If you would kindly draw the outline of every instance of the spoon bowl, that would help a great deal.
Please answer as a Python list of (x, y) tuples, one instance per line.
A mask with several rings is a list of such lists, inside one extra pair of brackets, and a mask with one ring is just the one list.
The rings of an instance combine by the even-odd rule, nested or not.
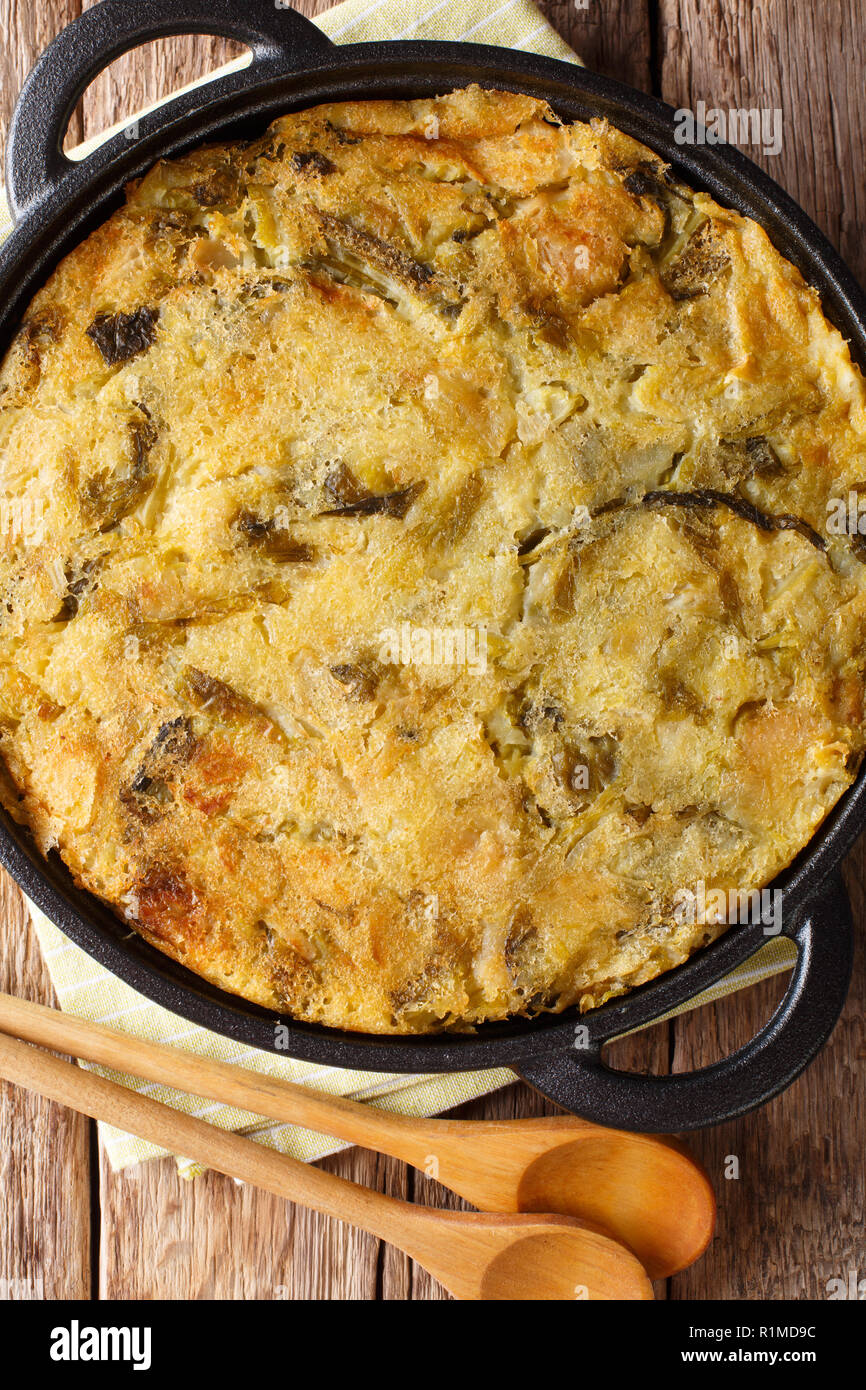
[[(559, 1226), (539, 1229), (533, 1228), (526, 1235), (520, 1235), (489, 1263), (483, 1273), (479, 1296), (483, 1300), (530, 1300), (651, 1301), (654, 1296), (651, 1282), (636, 1258), (629, 1260), (623, 1248), (586, 1228)], [(535, 1275), (531, 1284), (527, 1278), (528, 1269)]]
[[(580, 1218), (602, 1228), (632, 1249), (652, 1279), (665, 1278), (690, 1264), (702, 1254), (712, 1238), (715, 1221), (715, 1201), (710, 1182), (703, 1170), (676, 1144), (599, 1129), (546, 1150), (527, 1165), (520, 1176), (515, 1206), (522, 1212), (555, 1212)], [(671, 1221), (671, 1212), (676, 1211), (677, 1221)]]

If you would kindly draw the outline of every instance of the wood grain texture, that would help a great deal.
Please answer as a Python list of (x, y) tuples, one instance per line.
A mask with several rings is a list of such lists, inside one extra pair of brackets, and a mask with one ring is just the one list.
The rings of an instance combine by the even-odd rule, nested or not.
[(862, 282), (866, 280), (866, 247), (861, 230), (866, 219), (866, 188), (862, 175), (866, 115), (862, 98), (866, 42), (866, 13), (861, 0), (823, 0), (819, 5), (786, 0), (659, 0), (658, 44), (662, 97), (674, 106), (692, 107), (701, 99), (710, 107), (779, 108), (782, 112), (782, 146), (778, 155), (765, 155), (760, 148), (743, 150), (783, 185), (825, 231)]
[[(813, 6), (790, 0), (621, 0), (545, 0), (541, 8), (591, 67), (682, 105), (769, 106), (783, 110), (783, 146), (776, 158), (750, 152), (811, 212), (862, 279), (866, 279), (866, 247), (860, 235), (866, 197), (861, 173), (866, 117), (861, 99), (866, 20), (860, 0), (829, 0)], [(826, 1279), (866, 1270), (863, 1151), (864, 977), (861, 960), (845, 1018), (821, 1058), (787, 1094), (758, 1114), (688, 1141), (707, 1164), (720, 1200), (720, 1233), (701, 1264), (656, 1291), (674, 1298), (824, 1297)], [(188, 1184), (169, 1160), (113, 1175), (102, 1158), (98, 1190), (100, 1203), (99, 1292), (103, 1297), (434, 1300), (448, 1297), (426, 1274), (388, 1246), (212, 1173)], [(0, 1095), (0, 1278), (40, 1280), (47, 1296), (88, 1294), (87, 1122), (57, 1108), (7, 1093)], [(204, 38), (179, 38), (149, 46), (117, 62), (87, 91), (69, 131), (74, 143), (224, 62), (237, 47)], [(614, 1046), (612, 1059), (618, 1067), (657, 1072), (704, 1064), (741, 1043), (766, 1017), (780, 985), (772, 983)], [(0, 135), (4, 135), (21, 80), (47, 41), (82, 8), (82, 0), (0, 0)], [(46, 977), (23, 921), (16, 888), (0, 892), (0, 961), (6, 987), (34, 998), (51, 998)], [(445, 1206), (456, 1201), (435, 1183), (397, 1163), (355, 1150), (324, 1166), (383, 1191)], [(544, 1113), (552, 1108), (526, 1086), (517, 1085), (458, 1111), (477, 1119)], [(866, 912), (866, 850), (859, 846), (849, 863), (849, 882), (861, 926)], [(309, 15), (328, 8), (328, 0), (301, 0), (297, 7)], [(726, 1155), (739, 1158), (739, 1179), (724, 1177)]]
[[(866, 990), (861, 932), (851, 992), (842, 1018), (827, 1046), (805, 1074), (780, 1097), (760, 1111), (690, 1138), (691, 1147), (707, 1168), (717, 1193), (719, 1217), (717, 1234), (700, 1267), (685, 1272), (672, 1280), (672, 1298), (700, 1298), (711, 1288), (715, 1296), (747, 1299), (826, 1298), (828, 1279), (847, 1276), (850, 1269), (866, 1272), (866, 1172), (863, 1161), (866, 1133), (863, 1099), (866, 1082)], [(767, 982), (714, 1010), (713, 1020), (702, 1019), (703, 1011), (677, 1020), (674, 1070), (689, 1069), (712, 1062), (715, 1053), (732, 1051), (761, 1026), (780, 991), (779, 981)], [(848, 863), (847, 880), (861, 923), (866, 895), (866, 856), (861, 845)]]
[(646, 91), (651, 91), (652, 29), (650, 0), (548, 0), (539, 6), (553, 25), (592, 70)]
[[(0, 46), (0, 141), (4, 150), (9, 121), (17, 94), (36, 58), (47, 45), (81, 10), (80, 0), (52, 0), (48, 3), (35, 4), (30, 0), (0, 0), (0, 32), (2, 39)], [(75, 143), (82, 138), (81, 116), (76, 113), (71, 124), (70, 135)]]
[[(88, 1298), (91, 1292), (90, 1245), (89, 1121), (74, 1113), (0, 1081), (0, 1298)], [(56, 1006), (56, 1000), (34, 937), (20, 891), (4, 871), (0, 869), (0, 989)]]
[[(203, 76), (243, 51), (243, 46), (229, 41), (199, 35), (160, 40), (147, 44), (115, 61), (89, 87), (81, 102), (82, 138), (87, 139), (182, 86)], [(82, 10), (90, 8), (98, 0), (83, 0)]]
[[(103, 1156), (101, 1168), (102, 1242), (100, 1256), (100, 1294), (104, 1298), (311, 1300), (332, 1298), (370, 1300), (380, 1297), (406, 1298), (408, 1291), (408, 1260), (389, 1249), (390, 1258), (380, 1266), (380, 1244), (371, 1237), (212, 1172), (191, 1181), (180, 1178), (172, 1161), (146, 1164), (114, 1174)], [(406, 1166), (353, 1151), (321, 1165), (395, 1196), (406, 1197)]]

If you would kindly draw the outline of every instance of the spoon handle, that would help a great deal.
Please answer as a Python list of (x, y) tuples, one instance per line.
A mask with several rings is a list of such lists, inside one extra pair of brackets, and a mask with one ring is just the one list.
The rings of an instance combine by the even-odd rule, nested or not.
[(0, 1031), (33, 1043), (196, 1095), (228, 1104), (256, 1115), (300, 1125), (413, 1163), (424, 1150), (424, 1121), (391, 1113), (336, 1096), (332, 1096), (276, 1078), (139, 1038), (51, 1008), (0, 992)]
[(15, 1038), (0, 1034), (0, 1077), (49, 1099), (199, 1162), (222, 1173), (362, 1229), (403, 1249), (415, 1222), (429, 1216), (426, 1210), (374, 1191), (226, 1131), (78, 1067)]

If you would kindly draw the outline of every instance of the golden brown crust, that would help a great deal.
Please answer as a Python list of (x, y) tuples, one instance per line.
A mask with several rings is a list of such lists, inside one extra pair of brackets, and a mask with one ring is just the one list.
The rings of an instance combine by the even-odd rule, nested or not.
[(866, 488), (864, 384), (811, 290), (756, 225), (675, 183), (652, 153), (603, 123), (566, 127), (533, 98), (469, 89), (433, 101), (341, 104), (282, 118), (255, 144), (208, 149), (157, 167), (129, 191), (127, 204), (64, 261), (32, 305), (0, 371), (0, 456), (6, 512), (0, 657), (0, 721), (10, 809), (94, 891), (160, 948), (227, 989), (302, 1018), (368, 1031), (414, 1032), (570, 1005), (590, 1007), (677, 964), (724, 927), (674, 912), (683, 889), (765, 885), (806, 842), (852, 778), (862, 750), (865, 569), (856, 539), (828, 530), (828, 501)]

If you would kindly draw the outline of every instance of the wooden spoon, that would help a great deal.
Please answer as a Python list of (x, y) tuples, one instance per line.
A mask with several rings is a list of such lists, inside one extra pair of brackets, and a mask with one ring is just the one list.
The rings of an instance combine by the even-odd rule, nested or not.
[(634, 1251), (652, 1278), (664, 1278), (692, 1264), (704, 1251), (714, 1230), (715, 1200), (707, 1175), (675, 1141), (603, 1128), (574, 1117), (479, 1122), (419, 1119), (396, 1114), (143, 1040), (12, 996), (0, 993), (0, 1031), (110, 1067), (282, 1121), (297, 1124), (402, 1159), (436, 1179), (483, 1211), (553, 1212), (573, 1216), (607, 1232)]
[(221, 1172), (358, 1227), (396, 1246), (421, 1264), (455, 1296), (465, 1300), (652, 1300), (652, 1286), (638, 1259), (614, 1240), (574, 1219), (544, 1215), (463, 1213), (415, 1207), (211, 1126), (9, 1036), (0, 1036), (0, 1076), (43, 1096), (201, 1162)]

